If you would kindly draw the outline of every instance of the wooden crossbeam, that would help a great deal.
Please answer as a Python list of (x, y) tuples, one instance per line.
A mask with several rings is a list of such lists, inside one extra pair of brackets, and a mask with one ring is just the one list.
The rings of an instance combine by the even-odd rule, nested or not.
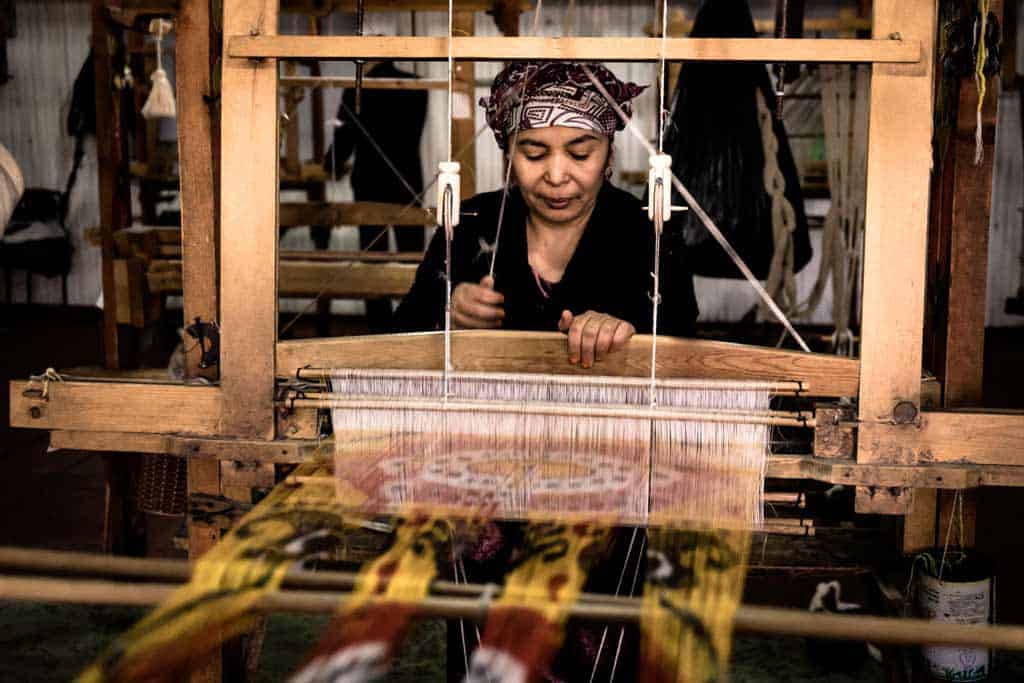
[[(359, 83), (362, 88), (370, 90), (378, 89), (385, 90), (448, 90), (448, 79), (404, 78), (363, 78)], [(279, 85), (283, 87), (320, 88), (354, 88), (357, 84), (357, 79), (350, 77), (294, 76), (284, 76), (279, 79)]]
[[(664, 41), (666, 58), (675, 61), (734, 61), (820, 63), (829, 62), (854, 63), (915, 63), (921, 60), (921, 42), (917, 40), (865, 39), (669, 38)], [(234, 35), (228, 38), (228, 54), (235, 58), (315, 59), (319, 60), (386, 59), (421, 61), (448, 60), (448, 41), (446, 37), (375, 36), (371, 37), (282, 35)], [(452, 52), (456, 60), (491, 61), (544, 60), (655, 62), (660, 59), (662, 44), (661, 38), (457, 37), (452, 40)]]
[[(782, 379), (804, 382), (811, 395), (834, 396), (851, 396), (856, 394), (860, 366), (856, 360), (823, 354), (813, 354), (722, 342), (664, 337), (658, 341), (658, 376), (663, 378)], [(592, 372), (567, 363), (566, 336), (557, 333), (535, 332), (476, 331), (466, 330), (453, 333), (452, 354), (457, 369), (496, 372), (520, 372), (570, 374), (592, 374), (645, 377), (649, 375), (650, 336), (636, 335), (626, 349), (597, 364)], [(292, 377), (301, 366), (414, 369), (441, 369), (443, 356), (441, 333), (415, 333), (410, 334), (285, 341), (277, 343), (277, 366), (281, 377)]]
[(10, 420), (13, 427), (115, 432), (182, 433), (213, 435), (219, 433), (222, 414), (221, 390), (217, 387), (133, 382), (92, 382), (76, 381), (50, 382), (47, 400), (38, 395), (39, 384), (20, 381), (10, 383)]
[(424, 227), (436, 225), (436, 217), (433, 211), (425, 208), (391, 203), (362, 201), (358, 202), (311, 202), (281, 203), (279, 211), (279, 226), (286, 227), (316, 225), (379, 225)]
[[(416, 263), (368, 263), (360, 261), (300, 261), (282, 260), (278, 267), (279, 280), (278, 293), (282, 296), (320, 296), (340, 298), (402, 297), (409, 291), (415, 276)], [(169, 294), (180, 293), (182, 284), (182, 269), (180, 260), (155, 260), (150, 265), (146, 275), (149, 288), (152, 293)]]

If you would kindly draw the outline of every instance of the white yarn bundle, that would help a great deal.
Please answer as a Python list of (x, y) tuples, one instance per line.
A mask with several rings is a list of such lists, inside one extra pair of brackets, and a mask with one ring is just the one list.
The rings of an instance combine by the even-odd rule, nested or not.
[(167, 75), (162, 66), (162, 41), (165, 34), (170, 31), (173, 26), (171, 22), (163, 19), (154, 19), (150, 23), (149, 32), (155, 35), (156, 45), (157, 68), (151, 75), (151, 91), (142, 109), (142, 114), (145, 119), (150, 120), (160, 118), (176, 118), (176, 104), (173, 89), (170, 84)]

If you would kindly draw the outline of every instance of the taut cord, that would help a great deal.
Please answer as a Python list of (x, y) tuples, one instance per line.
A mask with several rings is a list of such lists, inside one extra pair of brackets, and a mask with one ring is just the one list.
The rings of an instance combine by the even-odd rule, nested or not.
[[(686, 203), (725, 251), (776, 318), (793, 337), (804, 352), (810, 352), (810, 348), (786, 316), (767, 292), (722, 233), (692, 195), (674, 173), (670, 173), (672, 185), (680, 194)], [(627, 130), (653, 155), (656, 151), (647, 139), (635, 127), (629, 118), (587, 66), (582, 66), (591, 81), (624, 123)]]

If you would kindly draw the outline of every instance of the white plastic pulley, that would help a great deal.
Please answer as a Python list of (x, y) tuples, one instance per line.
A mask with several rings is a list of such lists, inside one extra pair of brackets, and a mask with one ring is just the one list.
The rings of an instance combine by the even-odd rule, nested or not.
[[(439, 165), (439, 173), (437, 185), (437, 198), (436, 211), (437, 223), (449, 230), (458, 225), (460, 213), (460, 191), (461, 187), (459, 162), (449, 162), (441, 161)], [(450, 188), (450, 204), (451, 210), (450, 221), (446, 223), (444, 214), (445, 208), (445, 197)], [(451, 233), (447, 237), (451, 239)]]
[(672, 159), (670, 155), (664, 154), (656, 154), (649, 157), (648, 199), (648, 216), (650, 220), (655, 221), (655, 213), (659, 204), (657, 200), (660, 191), (661, 221), (671, 220), (672, 207), (671, 200), (671, 173)]

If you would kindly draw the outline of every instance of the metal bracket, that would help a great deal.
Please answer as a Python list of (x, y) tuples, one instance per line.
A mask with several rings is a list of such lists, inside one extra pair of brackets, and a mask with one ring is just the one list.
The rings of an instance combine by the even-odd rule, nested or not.
[(216, 322), (206, 322), (197, 317), (193, 323), (186, 327), (186, 333), (196, 340), (202, 351), (199, 367), (205, 369), (219, 365), (219, 327)]

